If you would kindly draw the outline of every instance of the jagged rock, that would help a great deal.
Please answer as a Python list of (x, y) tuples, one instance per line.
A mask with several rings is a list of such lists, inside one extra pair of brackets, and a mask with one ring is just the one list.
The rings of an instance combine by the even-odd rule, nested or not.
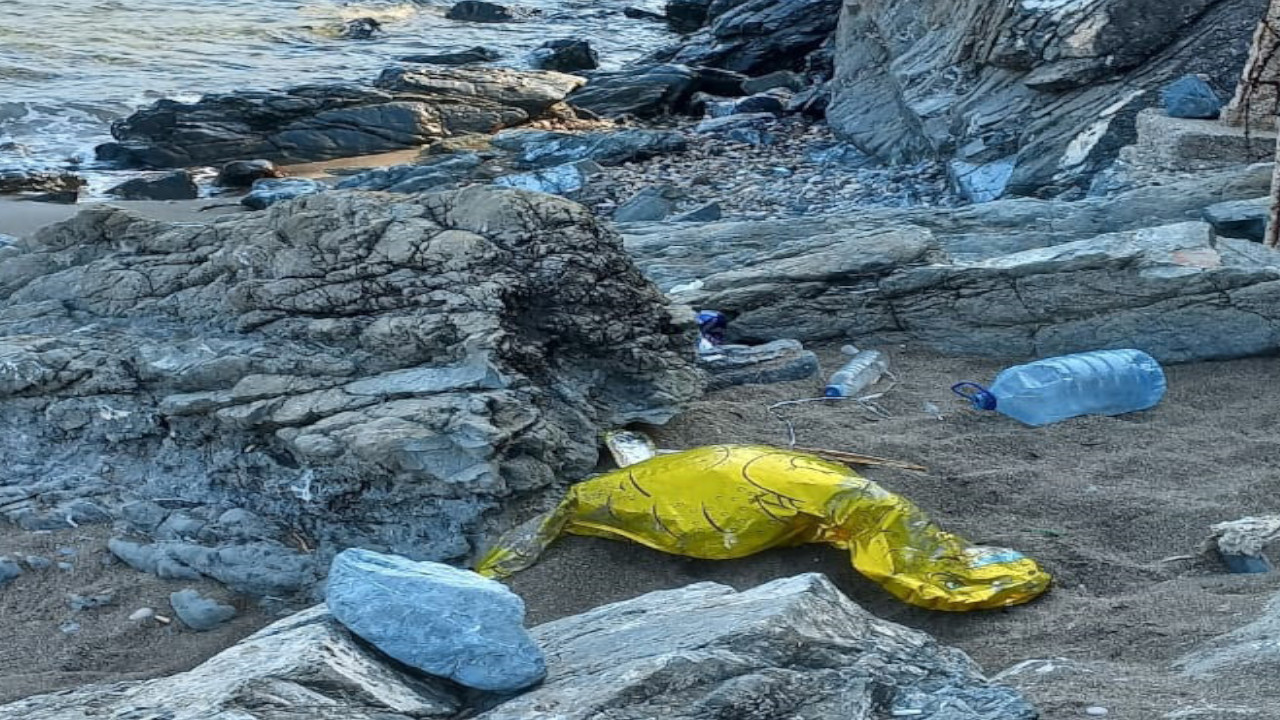
[(244, 196), (239, 203), (253, 210), (260, 210), (265, 209), (277, 203), (323, 192), (330, 188), (326, 185), (318, 181), (304, 178), (282, 178), (278, 179), (262, 179), (254, 182), (249, 193)]
[(1271, 201), (1269, 196), (1254, 199), (1229, 201), (1208, 206), (1203, 210), (1202, 218), (1212, 225), (1216, 234), (1225, 237), (1243, 239), (1261, 243), (1265, 240), (1267, 225), (1269, 220)]
[(491, 140), (493, 146), (516, 154), (515, 161), (518, 167), (531, 168), (549, 167), (584, 160), (591, 160), (603, 166), (612, 166), (644, 160), (660, 155), (683, 151), (688, 147), (685, 138), (679, 132), (630, 128), (609, 132), (573, 133), (527, 130), (511, 130), (500, 133)]
[(446, 65), (461, 65), (490, 62), (500, 59), (501, 55), (498, 51), (480, 46), (476, 46), (469, 49), (459, 51), (443, 53), (414, 55), (401, 57), (401, 61), (407, 62)]
[(1260, 682), (1266, 682), (1274, 675), (1275, 669), (1280, 663), (1280, 643), (1275, 642), (1280, 633), (1280, 594), (1271, 600), (1258, 618), (1252, 622), (1209, 643), (1183, 656), (1174, 664), (1186, 675), (1201, 681), (1213, 678), (1230, 678), (1236, 681), (1246, 678), (1254, 678)]
[[(579, 206), (553, 197), (477, 185), (457, 192), (405, 196), (343, 191), (306, 196), (258, 213), (229, 214), (209, 223), (163, 223), (101, 205), (0, 251), (0, 457), (6, 458), (5, 518), (64, 527), (93, 508), (105, 519), (124, 519), (129, 503), (152, 502), (170, 513), (143, 506), (138, 541), (114, 540), (110, 549), (131, 565), (173, 578), (212, 577), (242, 592), (280, 596), (312, 585), (331, 554), (351, 545), (386, 550), (418, 559), (457, 559), (471, 552), (467, 538), (487, 529), (488, 515), (509, 498), (585, 475), (594, 467), (598, 429), (634, 422), (663, 422), (701, 392), (703, 377), (692, 362), (692, 319), (672, 313), (661, 294), (638, 273), (616, 235)], [(277, 535), (248, 544), (216, 521), (230, 507), (242, 508), (280, 529)], [(204, 523), (193, 540), (152, 543), (174, 511)]]
[(152, 178), (134, 178), (110, 189), (107, 193), (125, 200), (176, 200), (197, 198), (199, 194), (198, 188), (190, 172), (183, 170)]
[(316, 720), (380, 720), (392, 718), (445, 718), (455, 715), (461, 704), (445, 682), (422, 678), (390, 664), (351, 635), (320, 606), (284, 619), (254, 634), (188, 672), (144, 682), (91, 685), (59, 693), (32, 697), (0, 707), (0, 720), (87, 720), (89, 713), (118, 718), (166, 717), (170, 720), (204, 720), (215, 717), (242, 720), (276, 720), (297, 715), (298, 708), (306, 708), (306, 717)]
[(719, 202), (711, 202), (687, 212), (676, 216), (672, 220), (675, 222), (713, 222), (721, 219), (723, 212)]
[(1093, 176), (1114, 161), (1120, 148), (1133, 141), (1136, 113), (1160, 103), (1159, 91), (1171, 81), (1186, 74), (1206, 74), (1213, 86), (1235, 87), (1248, 49), (1247, 41), (1266, 5), (1262, 0), (1175, 0), (1154, 5), (1150, 0), (1111, 0), (1001, 4), (978, 0), (845, 0), (835, 43), (835, 73), (827, 116), (833, 130), (885, 161), (913, 161), (936, 153), (976, 166), (1011, 157), (1013, 166), (1001, 194), (1050, 194), (1087, 189)]
[(396, 68), (385, 69), (372, 88), (354, 85), (308, 85), (284, 91), (248, 91), (206, 95), (193, 104), (162, 100), (112, 125), (112, 133), (118, 142), (98, 146), (98, 159), (129, 165), (176, 167), (258, 158), (284, 162), (307, 162), (413, 148), (456, 133), (485, 132), (522, 123), (543, 114), (584, 82), (581, 78), (551, 72), (469, 68)]
[(769, 112), (754, 112), (756, 113), (735, 114), (705, 119), (695, 126), (694, 131), (699, 134), (715, 134), (724, 136), (728, 140), (753, 145), (766, 145), (773, 142), (773, 137), (766, 129), (777, 117)]
[(549, 41), (533, 52), (531, 58), (531, 65), (538, 69), (570, 73), (599, 68), (599, 55), (586, 40), (562, 39)]
[(516, 16), (510, 8), (482, 0), (462, 0), (448, 10), (445, 17), (452, 20), (480, 23), (496, 23), (509, 22), (515, 20)]
[(620, 71), (594, 73), (587, 85), (569, 96), (568, 102), (604, 117), (631, 115), (639, 117), (651, 117), (687, 111), (690, 98), (697, 92), (705, 92), (715, 95), (727, 96), (742, 95), (741, 82), (746, 78), (742, 75), (718, 73), (708, 68), (696, 69), (677, 64), (647, 65)]
[(593, 161), (583, 160), (524, 173), (518, 173), (497, 178), (494, 183), (499, 186), (570, 197), (585, 188), (591, 177), (602, 171), (602, 167)]
[(709, 389), (720, 389), (731, 386), (749, 384), (767, 384), (805, 379), (813, 376), (820, 370), (817, 355), (804, 349), (801, 343), (795, 340), (783, 339), (757, 346), (737, 345), (730, 344), (718, 346), (715, 352), (700, 355), (700, 363), (710, 374)]
[(666, 184), (644, 188), (620, 205), (614, 212), (612, 218), (615, 223), (647, 222), (666, 219), (674, 212), (676, 203), (681, 197), (680, 191), (674, 186)]
[(686, 34), (696, 32), (707, 23), (710, 0), (667, 0), (664, 10), (665, 17), (670, 27), (674, 32)]
[(652, 593), (539, 626), (532, 633), (548, 656), (549, 676), (541, 685), (478, 716), (476, 720), (622, 720), (734, 718), (786, 718), (864, 720), (892, 717), (915, 717), (945, 720), (1033, 720), (1038, 713), (1015, 689), (988, 684), (977, 665), (959, 650), (943, 647), (927, 635), (875, 617), (844, 597), (824, 576), (807, 573), (740, 592), (711, 582)]
[(662, 61), (716, 67), (753, 75), (761, 75), (779, 70), (799, 70), (804, 68), (806, 56), (824, 43), (836, 28), (840, 13), (841, 0), (747, 0), (715, 15), (721, 9), (712, 4), (707, 11), (714, 17), (708, 28), (693, 36), (673, 54), (667, 53), (661, 56)]
[(1280, 286), (1280, 254), (1255, 244), (1215, 237), (1207, 224), (1179, 220), (1197, 217), (1207, 204), (1232, 197), (1251, 197), (1268, 183), (1264, 165), (1245, 173), (1206, 174), (1188, 181), (1136, 191), (1110, 199), (1073, 203), (1027, 200), (998, 202), (955, 210), (867, 210), (854, 218), (832, 217), (697, 225), (671, 224), (628, 227), (628, 250), (662, 287), (685, 286), (677, 300), (730, 313), (739, 332), (760, 339), (797, 338), (804, 341), (899, 332), (946, 353), (1003, 356), (1045, 356), (1106, 347), (1138, 347), (1168, 362), (1247, 356), (1280, 348), (1280, 315), (1271, 306)]
[(236, 188), (246, 188), (252, 186), (257, 180), (283, 178), (285, 173), (268, 160), (258, 159), (250, 160), (234, 161), (223, 165), (214, 181), (214, 185), (221, 187)]
[(417, 563), (400, 557), (352, 549), (337, 555), (331, 568), (327, 588), (327, 604), (336, 620), (390, 657), (428, 674), (444, 677), (470, 688), (503, 693), (516, 692), (540, 681), (547, 674), (544, 656), (523, 627), (525, 607), (522, 600), (500, 583), (471, 572), (436, 563)]
[(1165, 110), (1170, 117), (1196, 119), (1217, 119), (1224, 105), (1211, 86), (1197, 75), (1187, 75), (1166, 86), (1162, 93), (1162, 99)]
[(414, 193), (436, 189), (455, 184), (472, 176), (482, 165), (482, 159), (473, 152), (439, 156), (421, 164), (400, 165), (366, 171), (346, 178), (337, 184), (338, 189), (376, 190), (403, 193)]
[(779, 88), (797, 92), (805, 88), (808, 84), (803, 76), (796, 72), (782, 70), (751, 78), (743, 82), (743, 91), (751, 96)]
[(381, 23), (373, 17), (351, 19), (344, 22), (339, 30), (339, 36), (345, 39), (363, 40), (372, 38), (382, 31)]
[(75, 174), (58, 171), (45, 171), (16, 168), (0, 168), (0, 194), (7, 194), (32, 192), (43, 193), (76, 192), (86, 184), (84, 180)]

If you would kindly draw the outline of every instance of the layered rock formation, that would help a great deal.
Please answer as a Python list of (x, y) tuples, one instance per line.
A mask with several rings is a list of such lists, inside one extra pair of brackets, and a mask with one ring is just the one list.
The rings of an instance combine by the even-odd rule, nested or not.
[(584, 82), (581, 78), (557, 73), (492, 69), (427, 67), (415, 69), (393, 68), (384, 72), (371, 87), (360, 85), (306, 85), (283, 91), (246, 91), (207, 95), (193, 104), (164, 99), (112, 125), (113, 142), (98, 147), (98, 158), (127, 165), (176, 167), (260, 158), (283, 162), (308, 162), (417, 147), (449, 135), (493, 131), (542, 116)]
[(664, 225), (628, 227), (628, 247), (648, 274), (684, 303), (728, 313), (735, 331), (748, 338), (818, 340), (903, 333), (945, 353), (1005, 357), (1043, 356), (1110, 347), (1138, 347), (1166, 362), (1235, 357), (1271, 352), (1280, 346), (1280, 254), (1249, 242), (1217, 237), (1209, 224), (1198, 221), (1205, 209), (1220, 201), (1253, 197), (1266, 192), (1270, 169), (1262, 165), (1245, 172), (1223, 172), (1175, 184), (1138, 190), (1109, 199), (1067, 203), (1022, 199), (952, 210), (868, 211), (860, 216), (697, 226)]
[(1266, 4), (1264, 0), (1058, 0), (1053, 2), (965, 0), (845, 0), (835, 41), (835, 69), (828, 118), (834, 127), (867, 151), (889, 160), (910, 160), (937, 153), (954, 159), (953, 171), (959, 184), (983, 200), (1003, 194), (1053, 193), (1087, 187), (1091, 175), (1107, 165), (1134, 136), (1134, 118), (1139, 110), (1159, 104), (1159, 89), (1181, 75), (1204, 73), (1222, 90), (1235, 86), (1247, 53), (1249, 38)]
[(321, 606), (276, 623), (189, 672), (152, 681), (88, 687), (0, 706), (0, 720), (86, 720), (90, 717), (165, 717), (171, 720), (196, 720), (215, 716), (262, 720), (292, 717), (304, 706), (307, 717), (325, 720), (455, 717), (460, 709), (479, 720), (586, 720), (604, 717), (621, 720), (783, 717), (804, 720), (874, 720), (886, 717), (913, 717), (925, 720), (1033, 720), (1038, 714), (1015, 689), (987, 683), (976, 664), (960, 651), (940, 645), (924, 634), (875, 617), (848, 600), (822, 575), (808, 574), (777, 581), (741, 593), (713, 582), (653, 593), (539, 626), (531, 632), (548, 656), (549, 677), (542, 685), (514, 698), (482, 697), (478, 714), (442, 683), (410, 675), (355, 640)]
[(618, 239), (578, 206), (552, 197), (478, 186), (458, 192), (406, 197), (328, 192), (199, 226), (146, 221), (114, 208), (95, 208), (16, 245), (0, 247), (0, 454), (7, 459), (0, 500), (8, 519), (32, 530), (119, 519), (137, 538), (116, 540), (112, 549), (132, 565), (169, 577), (211, 576), (243, 591), (280, 595), (314, 582), (316, 561), (352, 544), (436, 561), (466, 557), (469, 537), (501, 500), (582, 476), (595, 465), (598, 429), (635, 420), (662, 422), (701, 390), (703, 379), (692, 363), (690, 328), (671, 315), (662, 296), (633, 267)]

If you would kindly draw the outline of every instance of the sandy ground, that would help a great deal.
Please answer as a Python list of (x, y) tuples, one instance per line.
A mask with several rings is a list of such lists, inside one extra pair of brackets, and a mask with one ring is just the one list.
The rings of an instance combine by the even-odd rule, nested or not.
[[(1035, 430), (997, 415), (972, 413), (949, 395), (948, 386), (959, 379), (987, 381), (1002, 363), (945, 358), (889, 345), (898, 382), (881, 403), (891, 417), (879, 417), (850, 403), (813, 403), (788, 407), (800, 443), (894, 457), (925, 464), (929, 474), (868, 469), (866, 475), (909, 497), (949, 528), (976, 541), (1018, 548), (1039, 560), (1056, 578), (1054, 589), (1034, 604), (1002, 611), (947, 615), (907, 607), (856, 574), (839, 551), (815, 547), (777, 551), (740, 561), (694, 561), (604, 540), (569, 538), (557, 543), (541, 563), (510, 580), (527, 603), (534, 624), (649, 591), (708, 579), (742, 588), (801, 572), (826, 572), (854, 599), (878, 615), (932, 634), (971, 653), (992, 675), (1028, 660), (1047, 659), (1008, 679), (1026, 690), (1049, 720), (1086, 717), (1085, 707), (1106, 707), (1110, 718), (1280, 718), (1280, 685), (1253, 677), (1211, 681), (1183, 679), (1169, 663), (1205, 641), (1249, 622), (1280, 587), (1280, 575), (1230, 576), (1203, 562), (1168, 559), (1195, 553), (1210, 524), (1246, 515), (1280, 512), (1280, 447), (1273, 436), (1280, 417), (1280, 364), (1269, 358), (1171, 367), (1167, 400), (1151, 412), (1115, 418), (1082, 418)], [(213, 633), (198, 634), (179, 628), (139, 628), (125, 619), (138, 606), (167, 610), (167, 594), (190, 584), (163, 581), (99, 561), (107, 536), (103, 530), (71, 530), (55, 535), (32, 535), (0, 527), (0, 554), (56, 554), (59, 546), (77, 549), (73, 570), (30, 571), (0, 590), (0, 625), (8, 630), (10, 647), (0, 654), (0, 701), (91, 681), (158, 676), (189, 667), (271, 619), (247, 602), (239, 620)], [(714, 393), (655, 435), (664, 447), (679, 448), (719, 442), (787, 443), (787, 429), (767, 409), (772, 402), (817, 395), (816, 380)], [(114, 607), (71, 613), (62, 593), (101, 585), (116, 587), (120, 598)], [(62, 633), (58, 626), (70, 618), (81, 624), (79, 633)], [(828, 366), (838, 361), (834, 347), (821, 352)], [(942, 420), (925, 412), (925, 402), (941, 408)], [(1236, 715), (1231, 707), (1255, 709)]]

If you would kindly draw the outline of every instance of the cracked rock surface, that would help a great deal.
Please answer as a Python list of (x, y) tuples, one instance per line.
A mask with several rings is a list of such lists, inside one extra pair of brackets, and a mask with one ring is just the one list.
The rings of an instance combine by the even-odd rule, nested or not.
[(161, 223), (108, 207), (96, 208), (0, 250), (0, 457), (0, 513), (30, 531), (114, 520), (127, 535), (112, 543), (113, 552), (133, 566), (175, 579), (208, 575), (244, 592), (279, 595), (308, 588), (333, 552), (355, 545), (431, 560), (464, 559), (471, 550), (469, 539), (503, 501), (584, 476), (596, 463), (596, 433), (604, 427), (638, 420), (663, 422), (702, 390), (703, 376), (693, 365), (691, 323), (675, 315), (622, 251), (620, 240), (580, 207), (557, 198), (495, 188), (475, 187), (451, 193), (394, 197), (362, 193), (324, 193), (203, 225)]

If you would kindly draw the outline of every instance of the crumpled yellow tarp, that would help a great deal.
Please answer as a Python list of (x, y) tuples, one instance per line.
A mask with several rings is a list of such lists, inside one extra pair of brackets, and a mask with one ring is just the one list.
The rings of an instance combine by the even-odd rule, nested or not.
[(905, 602), (930, 609), (956, 611), (1003, 607), (1028, 602), (1047, 590), (1051, 578), (1034, 561), (1009, 549), (977, 546), (942, 530), (909, 500), (889, 492), (846, 467), (810, 455), (763, 446), (719, 445), (664, 455), (575, 484), (556, 509), (506, 533), (475, 568), (489, 577), (504, 577), (532, 565), (545, 548), (564, 533), (628, 540), (665, 552), (703, 559), (737, 559), (770, 548), (822, 542), (850, 551), (853, 567)]

